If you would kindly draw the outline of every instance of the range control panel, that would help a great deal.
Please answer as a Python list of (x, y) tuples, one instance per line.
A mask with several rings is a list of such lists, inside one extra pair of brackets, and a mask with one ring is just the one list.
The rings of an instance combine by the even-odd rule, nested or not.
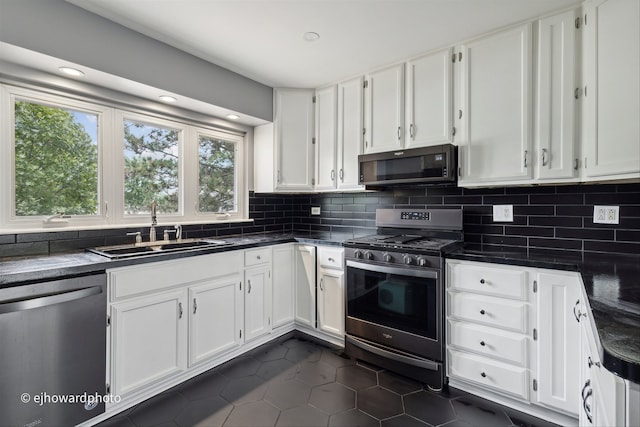
[(403, 220), (415, 220), (430, 221), (431, 217), (431, 212), (427, 211), (402, 211), (400, 215), (400, 219)]

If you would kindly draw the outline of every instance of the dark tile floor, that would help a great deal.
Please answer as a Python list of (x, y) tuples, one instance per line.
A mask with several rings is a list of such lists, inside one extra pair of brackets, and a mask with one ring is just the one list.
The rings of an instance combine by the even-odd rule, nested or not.
[(307, 339), (304, 335), (290, 334), (207, 372), (142, 403), (100, 424), (99, 427), (188, 426), (375, 426), (381, 427), (470, 426), (552, 426), (545, 421), (523, 414), (453, 388), (441, 393), (430, 392), (417, 383), (384, 370), (342, 357), (339, 352)]

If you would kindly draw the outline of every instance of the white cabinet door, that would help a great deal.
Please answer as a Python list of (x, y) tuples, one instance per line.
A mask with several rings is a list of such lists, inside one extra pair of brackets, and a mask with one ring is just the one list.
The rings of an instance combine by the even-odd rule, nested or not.
[(596, 179), (638, 177), (640, 173), (640, 77), (640, 2), (636, 0), (595, 0), (586, 4), (584, 43), (584, 101), (583, 122), (584, 174), (586, 179)]
[(344, 326), (345, 322), (344, 311), (344, 275), (343, 271), (337, 270), (333, 270), (321, 268), (318, 272), (318, 328), (322, 331), (340, 337), (344, 337)]
[(564, 412), (573, 416), (578, 416), (580, 402), (579, 391), (580, 371), (578, 361), (580, 356), (580, 325), (575, 319), (574, 308), (581, 295), (581, 284), (577, 274), (563, 274), (559, 272), (539, 272), (537, 276), (537, 330), (538, 340), (536, 348), (537, 356), (537, 363), (536, 374), (538, 385), (538, 391), (535, 395), (538, 403)]
[(576, 34), (575, 21), (578, 14), (576, 11), (569, 11), (558, 15), (539, 20), (537, 63), (536, 115), (535, 139), (536, 151), (533, 160), (537, 179), (572, 178), (576, 176), (578, 163), (576, 151), (575, 128), (575, 111), (577, 102), (575, 98), (576, 82)]
[(271, 268), (269, 265), (245, 269), (245, 296), (244, 319), (244, 328), (245, 332), (244, 337), (246, 341), (265, 335), (271, 331), (271, 312), (272, 302), (271, 297), (272, 293), (271, 284)]
[(359, 168), (358, 157), (362, 152), (364, 126), (363, 121), (363, 78), (359, 77), (338, 84), (338, 133), (337, 137), (338, 145), (337, 155), (338, 181), (337, 187), (340, 189), (346, 189), (363, 188), (359, 184)]
[(294, 286), (294, 244), (287, 244), (273, 247), (273, 277), (272, 281), (273, 289), (273, 310), (272, 315), (274, 328), (288, 324), (293, 323), (294, 319), (294, 297), (295, 293)]
[(531, 156), (531, 67), (532, 53), (531, 24), (526, 24), (461, 46), (462, 58), (457, 64), (460, 68), (461, 84), (460, 108), (457, 114), (461, 138), (456, 135), (461, 173), (459, 179), (460, 185), (497, 181), (525, 180), (532, 177)]
[(371, 153), (387, 151), (402, 148), (403, 144), (404, 102), (404, 65), (402, 64), (371, 73), (366, 76), (365, 101), (365, 125), (366, 129), (364, 137), (365, 141), (364, 153)]
[(112, 333), (112, 385), (114, 394), (123, 395), (162, 379), (186, 370), (187, 348), (187, 313), (186, 290), (175, 290), (112, 304), (111, 309)]
[(315, 329), (316, 317), (316, 292), (315, 288), (316, 278), (316, 270), (315, 247), (310, 245), (296, 245), (295, 256), (295, 322)]
[(309, 190), (313, 188), (312, 182), (313, 170), (313, 147), (312, 140), (314, 132), (314, 117), (313, 90), (289, 89), (276, 89), (274, 94), (275, 98), (275, 126), (276, 190)]
[(445, 49), (407, 63), (407, 75), (405, 141), (405, 147), (410, 148), (449, 143), (453, 142), (452, 101), (452, 49)]
[(315, 155), (316, 153), (315, 186), (315, 190), (327, 190), (334, 189), (336, 185), (337, 174), (336, 167), (336, 148), (337, 126), (337, 86), (333, 86), (316, 90), (315, 101), (315, 121), (316, 125), (315, 129)]
[(241, 287), (242, 279), (240, 274), (228, 277), (211, 280), (199, 285), (189, 288), (189, 362), (190, 366), (215, 356), (225, 351), (238, 347), (241, 343), (240, 332), (242, 328), (244, 294)]

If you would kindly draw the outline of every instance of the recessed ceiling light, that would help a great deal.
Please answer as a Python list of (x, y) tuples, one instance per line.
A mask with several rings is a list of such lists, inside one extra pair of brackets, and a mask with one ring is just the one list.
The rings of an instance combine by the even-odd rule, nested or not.
[(314, 32), (307, 32), (303, 34), (303, 38), (305, 41), (312, 42), (317, 41), (320, 37), (320, 35), (318, 33)]
[(236, 120), (240, 119), (240, 116), (239, 116), (235, 114), (228, 114), (226, 117), (231, 120)]
[(175, 97), (167, 95), (162, 95), (158, 97), (164, 102), (169, 103), (173, 103), (177, 101), (177, 100)]
[(77, 69), (69, 67), (59, 67), (59, 71), (60, 71), (68, 75), (76, 77), (81, 77), (85, 75), (85, 73)]

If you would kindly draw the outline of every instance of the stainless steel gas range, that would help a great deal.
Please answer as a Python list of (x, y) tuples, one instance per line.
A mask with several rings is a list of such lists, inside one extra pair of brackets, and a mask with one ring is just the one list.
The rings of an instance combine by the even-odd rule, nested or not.
[(414, 209), (377, 209), (376, 214), (377, 234), (352, 239), (345, 242), (346, 333), (345, 350), (348, 355), (380, 366), (426, 383), (431, 389), (440, 390), (444, 384), (444, 352), (445, 348), (444, 329), (444, 253), (462, 244), (462, 209)]

